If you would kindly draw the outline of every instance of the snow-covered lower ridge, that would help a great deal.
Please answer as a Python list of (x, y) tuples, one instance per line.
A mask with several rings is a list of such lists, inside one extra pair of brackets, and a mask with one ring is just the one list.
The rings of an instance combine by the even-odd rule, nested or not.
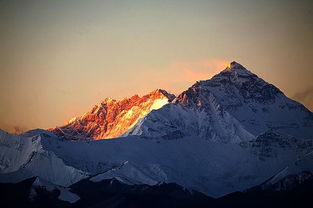
[[(158, 184), (158, 178), (154, 178), (153, 173), (154, 175), (155, 169), (151, 172), (147, 173), (143, 172), (140, 168), (130, 164), (127, 160), (122, 165), (118, 166), (106, 171), (103, 173), (98, 174), (95, 176), (90, 178), (91, 181), (96, 182), (102, 181), (107, 179), (111, 179), (114, 178), (126, 184), (132, 185), (133, 184), (141, 184), (154, 185)], [(150, 165), (152, 169), (153, 168), (157, 168), (152, 165)]]
[(33, 183), (31, 187), (30, 193), (29, 196), (30, 200), (34, 200), (37, 196), (38, 193), (37, 192), (41, 190), (39, 189), (43, 189), (49, 192), (56, 191), (54, 190), (59, 190), (60, 194), (59, 193), (58, 199), (69, 202), (69, 203), (73, 203), (77, 202), (80, 198), (80, 197), (68, 190), (68, 188), (56, 185), (44, 180), (37, 177)]
[[(312, 166), (313, 158), (313, 151), (311, 150), (310, 152), (298, 158), (297, 160), (290, 163), (285, 167), (280, 170), (268, 179), (258, 186), (263, 190), (269, 190), (269, 189), (278, 191), (291, 190), (295, 185), (303, 183), (303, 182), (309, 178), (313, 178), (313, 164)], [(298, 171), (301, 170), (303, 171)]]
[(0, 130), (0, 173), (8, 173), (16, 171), (20, 168), (26, 166), (30, 162), (34, 155), (42, 152), (41, 140), (40, 136), (33, 136), (35, 137), (25, 139), (23, 136), (15, 135), (10, 134), (4, 131)]
[(88, 173), (82, 171), (74, 168), (72, 166), (66, 165), (62, 159), (55, 155), (55, 153), (43, 147), (43, 140), (50, 139), (59, 139), (56, 137), (51, 137), (47, 134), (41, 134), (29, 137), (12, 135), (2, 131), (0, 133), (0, 175), (1, 173), (0, 182), (18, 182), (31, 177), (37, 176), (56, 185), (67, 186), (89, 176)]
[(299, 157), (307, 154), (313, 152), (313, 140), (306, 139), (296, 138), (292, 136), (281, 133), (274, 130), (269, 130), (257, 136), (255, 140), (246, 142), (241, 142), (240, 145), (245, 148), (257, 155), (260, 159), (264, 160), (271, 159), (280, 155), (282, 151), (285, 152), (290, 152), (291, 154), (295, 154), (299, 155)]
[[(273, 157), (262, 158), (258, 153), (258, 149), (249, 148), (250, 141), (243, 141), (239, 143), (229, 143), (207, 140), (199, 136), (186, 136), (179, 139), (166, 140), (162, 138), (152, 137), (129, 136), (112, 140), (104, 140), (80, 142), (66, 141), (41, 133), (39, 149), (31, 149), (37, 154), (25, 165), (16, 165), (14, 170), (0, 172), (0, 182), (18, 182), (26, 178), (37, 176), (41, 179), (57, 186), (66, 187), (82, 179), (87, 178), (94, 182), (114, 178), (126, 184), (143, 184), (154, 185), (162, 183), (175, 183), (188, 189), (198, 191), (214, 197), (219, 197), (232, 192), (246, 189), (262, 183), (286, 167), (308, 154), (310, 148), (300, 147), (292, 144), (287, 148), (272, 144), (279, 153)], [(9, 139), (20, 146), (27, 144), (37, 136), (25, 137), (18, 137), (5, 133), (0, 136), (1, 146)], [(307, 160), (311, 161), (295, 167), (293, 173), (312, 169), (312, 159)], [(6, 146), (7, 152), (16, 151), (16, 146)], [(15, 156), (19, 158), (28, 155), (22, 151)], [(5, 160), (1, 160), (2, 167)]]

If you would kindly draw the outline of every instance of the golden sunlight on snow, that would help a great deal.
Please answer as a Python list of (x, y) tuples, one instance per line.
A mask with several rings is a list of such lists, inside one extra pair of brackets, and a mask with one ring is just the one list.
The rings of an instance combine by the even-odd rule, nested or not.
[(155, 110), (156, 110), (162, 107), (166, 104), (168, 103), (168, 99), (166, 98), (161, 98), (163, 99), (159, 99), (155, 100), (150, 108), (150, 111)]
[(91, 111), (87, 112), (81, 116), (72, 119), (64, 125), (62, 126), (51, 129), (57, 135), (70, 139), (78, 139), (89, 138), (94, 140), (101, 139), (118, 137), (122, 135), (136, 124), (139, 120), (152, 111), (160, 108), (169, 102), (169, 100), (173, 99), (173, 95), (168, 94), (164, 91), (160, 90), (155, 90), (148, 94), (141, 97), (137, 95), (119, 100), (110, 99), (106, 99), (99, 104), (93, 107)]

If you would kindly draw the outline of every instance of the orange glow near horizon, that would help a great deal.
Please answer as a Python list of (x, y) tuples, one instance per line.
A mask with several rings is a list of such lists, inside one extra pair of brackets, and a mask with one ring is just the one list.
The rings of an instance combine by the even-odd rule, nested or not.
[(118, 99), (136, 94), (143, 95), (159, 87), (177, 95), (199, 80), (206, 80), (229, 66), (229, 61), (236, 61), (267, 81), (278, 87), (287, 95), (313, 110), (313, 96), (312, 83), (313, 71), (309, 66), (313, 65), (312, 53), (313, 35), (312, 19), (313, 13), (309, 11), (312, 6), (312, 1), (291, 1), (286, 3), (282, 0), (259, 3), (252, 1), (189, 1), (174, 0), (168, 2), (154, 1), (43, 1), (39, 3), (33, 0), (25, 1), (10, 0), (0, 3), (1, 46), (0, 55), (0, 129), (12, 132), (19, 132), (36, 128), (50, 128), (59, 125), (73, 117), (81, 115), (106, 97)]
[[(220, 59), (203, 59), (205, 60), (192, 61), (186, 62), (188, 61), (174, 61), (166, 67), (161, 69), (147, 70), (141, 70), (144, 72), (137, 77), (140, 81), (136, 82), (136, 88), (140, 88), (140, 91), (136, 92), (133, 94), (126, 93), (125, 95), (121, 94), (113, 98), (118, 100), (127, 97), (129, 97), (135, 94), (144, 95), (150, 91), (156, 89), (163, 89), (173, 94), (178, 95), (189, 87), (197, 81), (209, 79), (213, 76), (226, 68), (229, 63), (228, 61)], [(69, 120), (74, 119), (80, 116), (87, 111), (90, 107), (95, 105), (99, 103), (99, 101), (103, 100), (107, 97), (112, 97), (104, 95), (99, 95), (96, 101), (85, 108), (81, 109), (79, 104), (75, 103), (70, 103), (66, 109), (67, 114), (62, 117), (59, 122), (54, 125), (48, 126), (45, 128), (51, 129), (57, 126), (64, 125), (68, 124)], [(20, 133), (27, 130), (34, 128), (35, 127), (26, 127), (22, 130), (16, 126), (11, 127), (9, 126), (4, 129), (12, 133)], [(152, 75), (151, 72), (155, 72)]]
[(225, 60), (213, 59), (207, 59), (198, 61), (190, 62), (184, 62), (180, 63), (176, 62), (177, 63), (172, 64), (172, 70), (177, 71), (183, 72), (185, 78), (184, 81), (193, 82), (200, 80), (207, 79), (211, 78), (214, 75), (219, 72), (223, 70), (230, 64), (229, 62)]

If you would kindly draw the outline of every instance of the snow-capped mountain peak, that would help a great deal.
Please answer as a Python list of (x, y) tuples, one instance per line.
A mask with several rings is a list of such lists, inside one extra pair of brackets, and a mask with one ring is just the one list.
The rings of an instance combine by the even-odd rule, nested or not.
[[(275, 184), (286, 176), (304, 171), (313, 171), (313, 114), (302, 105), (286, 97), (277, 87), (268, 83), (239, 64), (232, 62), (229, 68), (222, 71), (211, 79), (198, 82), (180, 94), (177, 98), (163, 90), (159, 89), (141, 97), (137, 95), (119, 100), (106, 99), (83, 115), (71, 120), (68, 124), (51, 130), (52, 133), (37, 129), (18, 136), (0, 131), (0, 182), (16, 182), (35, 176), (58, 187), (68, 186), (84, 179), (97, 183), (109, 179), (115, 179), (130, 186), (144, 184), (155, 186), (161, 183), (175, 183), (190, 190), (195, 190), (214, 197), (219, 197), (232, 192), (243, 190), (261, 184), (270, 185)], [(125, 137), (109, 140), (76, 142), (59, 139), (54, 133), (62, 138), (75, 139), (97, 139), (123, 136)]]
[(237, 62), (233, 61), (222, 71), (221, 70), (221, 74), (225, 75), (225, 76), (229, 75), (228, 76), (257, 76), (251, 72), (242, 65)]
[(292, 136), (306, 138), (313, 137), (313, 117), (311, 112), (307, 110), (304, 106), (288, 98), (276, 87), (256, 75), (237, 62), (231, 62), (229, 67), (214, 76), (210, 79), (197, 82), (188, 89), (177, 96), (173, 102), (156, 111), (149, 114), (131, 130), (126, 133), (133, 134), (163, 136), (177, 134), (182, 136), (193, 134), (201, 135), (205, 138), (217, 141), (244, 141), (252, 139), (258, 135), (270, 129), (276, 129)]
[(248, 70), (246, 68), (237, 62), (236, 61), (232, 61), (226, 69), (233, 70), (237, 69)]
[(118, 100), (107, 98), (100, 103), (96, 105), (89, 111), (85, 113), (81, 116), (75, 117), (67, 122), (66, 124), (49, 130), (51, 131), (60, 137), (73, 140), (97, 139), (114, 138), (122, 135), (126, 131), (136, 124), (140, 119), (153, 110), (159, 109), (159, 108), (173, 100), (175, 96), (161, 89), (157, 89), (141, 97), (139, 95), (135, 95), (129, 98), (125, 98)]

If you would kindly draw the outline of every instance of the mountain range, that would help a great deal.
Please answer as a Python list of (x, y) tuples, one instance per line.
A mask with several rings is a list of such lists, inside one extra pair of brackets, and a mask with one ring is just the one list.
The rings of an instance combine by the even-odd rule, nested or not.
[[(238, 63), (233, 61), (228, 67), (210, 79), (197, 82), (185, 91), (176, 96), (159, 89), (141, 97), (137, 95), (120, 100), (106, 99), (83, 115), (72, 119), (64, 125), (46, 130), (38, 129), (32, 130), (20, 135), (12, 135), (4, 131), (0, 131), (0, 182), (4, 184), (15, 183), (19, 184), (32, 178), (28, 199), (32, 199), (39, 195), (38, 187), (43, 187), (49, 193), (58, 189), (57, 200), (65, 201), (76, 204), (83, 203), (94, 206), (105, 202), (98, 198), (93, 202), (84, 202), (87, 193), (81, 191), (88, 188), (108, 194), (111, 188), (101, 189), (110, 186), (115, 195), (124, 191), (132, 194), (143, 195), (162, 188), (183, 194), (176, 197), (185, 196), (206, 203), (240, 192), (248, 194), (263, 191), (271, 191), (284, 192), (297, 189), (304, 184), (311, 184), (313, 169), (313, 114), (301, 104), (285, 96), (283, 92), (273, 85), (268, 83)], [(304, 189), (313, 193), (313, 185), (309, 185)], [(134, 199), (123, 196), (125, 200)]]

